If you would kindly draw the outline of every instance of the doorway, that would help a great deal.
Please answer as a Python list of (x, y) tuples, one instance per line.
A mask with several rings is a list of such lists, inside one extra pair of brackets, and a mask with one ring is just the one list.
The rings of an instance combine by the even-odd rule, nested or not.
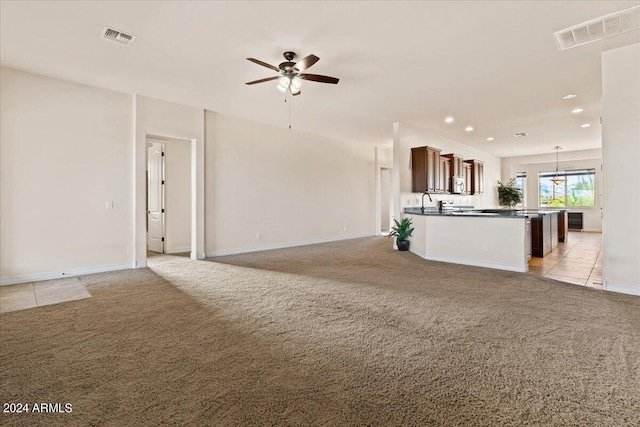
[(176, 254), (188, 254), (191, 250), (192, 232), (192, 202), (191, 182), (192, 178), (191, 149), (190, 141), (171, 138), (153, 136), (146, 139), (147, 152), (147, 250), (155, 253)]
[(164, 172), (165, 168), (164, 161), (164, 144), (156, 142), (149, 142), (147, 145), (147, 237), (147, 250), (153, 252), (160, 253), (164, 253)]
[(388, 234), (391, 226), (391, 207), (393, 202), (391, 189), (392, 183), (391, 168), (380, 168), (380, 213), (381, 221), (380, 234)]

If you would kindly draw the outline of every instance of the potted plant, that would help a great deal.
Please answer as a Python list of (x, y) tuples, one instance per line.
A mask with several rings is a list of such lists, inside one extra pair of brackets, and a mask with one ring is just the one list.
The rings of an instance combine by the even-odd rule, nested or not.
[(520, 190), (516, 187), (516, 183), (515, 178), (511, 178), (506, 185), (498, 181), (498, 189), (499, 205), (507, 207), (512, 208), (516, 205), (522, 201), (522, 194)]
[(396, 244), (399, 251), (405, 251), (409, 249), (410, 243), (408, 239), (412, 234), (414, 228), (410, 228), (411, 226), (411, 218), (405, 217), (399, 222), (398, 220), (394, 219), (395, 224), (392, 228), (388, 236), (389, 237), (396, 236)]

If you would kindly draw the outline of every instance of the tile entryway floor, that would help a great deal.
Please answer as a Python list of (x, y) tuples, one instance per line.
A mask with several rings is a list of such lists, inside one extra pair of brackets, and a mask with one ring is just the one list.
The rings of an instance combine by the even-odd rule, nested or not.
[(579, 285), (602, 289), (602, 234), (587, 232), (569, 232), (568, 242), (558, 243), (558, 247), (549, 254), (543, 258), (532, 257), (529, 263), (529, 273), (557, 280)]
[(0, 313), (15, 311), (47, 305), (55, 304), (92, 297), (83, 285), (80, 277), (71, 277), (69, 278), (5, 286), (0, 286)]

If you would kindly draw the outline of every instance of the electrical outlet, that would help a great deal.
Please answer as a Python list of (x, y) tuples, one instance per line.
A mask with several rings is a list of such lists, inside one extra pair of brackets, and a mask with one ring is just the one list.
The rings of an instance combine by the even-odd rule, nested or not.
[(256, 235), (256, 239), (261, 239), (261, 234), (259, 231)]
[(347, 226), (345, 226), (347, 225), (343, 226), (343, 231), (345, 231), (346, 233), (347, 229)]
[(488, 251), (489, 249), (489, 244), (485, 243), (483, 246), (483, 251)]

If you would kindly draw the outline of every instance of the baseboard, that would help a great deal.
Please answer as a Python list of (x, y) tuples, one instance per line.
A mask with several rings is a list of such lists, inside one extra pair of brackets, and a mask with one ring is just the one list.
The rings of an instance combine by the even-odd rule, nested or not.
[(316, 239), (304, 241), (292, 242), (261, 246), (237, 249), (222, 250), (207, 252), (205, 254), (206, 258), (213, 257), (231, 255), (279, 249), (323, 243), (373, 236), (372, 234), (362, 234), (358, 235), (343, 236), (323, 239)]
[(640, 296), (640, 286), (638, 285), (618, 283), (607, 281), (603, 284), (603, 288), (608, 291), (610, 291), (627, 294), (633, 295)]
[(191, 247), (183, 247), (181, 248), (165, 249), (165, 253), (168, 254), (188, 253), (192, 252), (191, 251)]
[(518, 272), (528, 272), (528, 265), (524, 265), (520, 267), (510, 265), (473, 260), (438, 256), (429, 255), (419, 250), (410, 249), (411, 252), (425, 259), (435, 261), (457, 264), (474, 266), (495, 269)]
[(120, 264), (103, 266), (80, 268), (50, 272), (24, 275), (0, 277), (0, 286), (17, 284), (64, 278), (83, 275), (134, 268), (138, 267), (135, 262), (129, 262)]

